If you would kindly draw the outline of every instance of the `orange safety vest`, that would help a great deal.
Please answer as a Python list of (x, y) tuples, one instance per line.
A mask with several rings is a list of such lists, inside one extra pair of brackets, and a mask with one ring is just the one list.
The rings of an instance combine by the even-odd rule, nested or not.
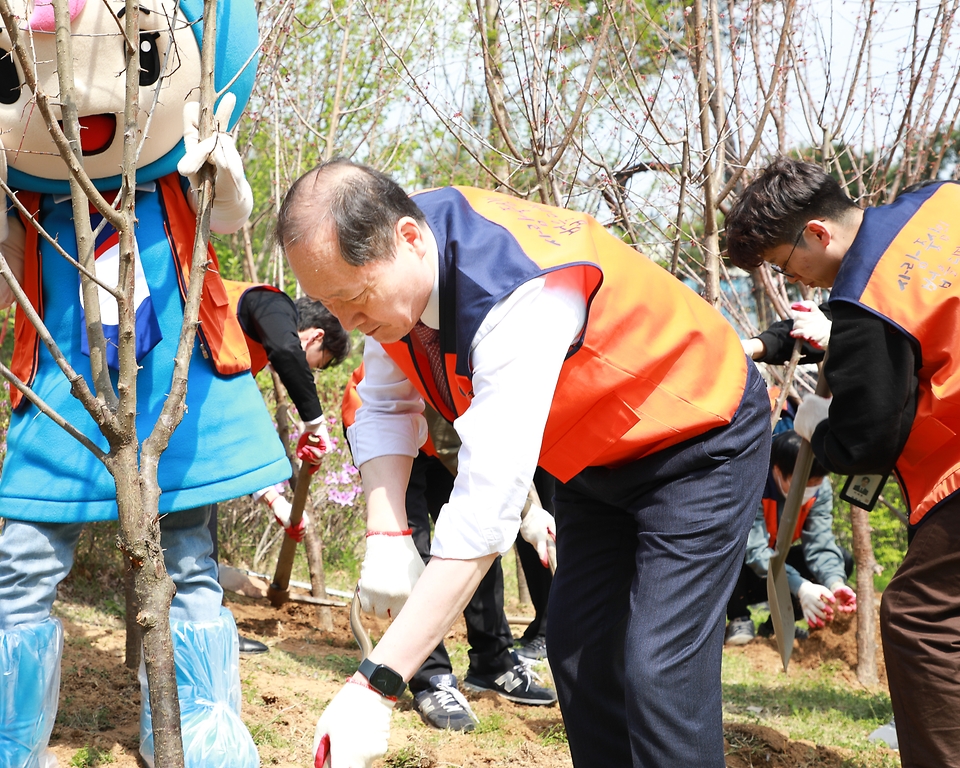
[[(231, 312), (235, 317), (239, 317), (239, 308), (240, 302), (247, 291), (253, 289), (273, 291), (279, 293), (280, 289), (268, 284), (236, 281), (224, 279), (223, 283), (226, 291)], [(248, 350), (251, 362), (250, 371), (254, 376), (262, 370), (269, 362), (263, 345), (249, 336), (241, 323), (241, 327)]]
[[(364, 366), (362, 362), (359, 367), (354, 371), (346, 384), (341, 404), (341, 419), (345, 429), (355, 424), (357, 411), (363, 403), (357, 392), (357, 386), (364, 376)], [(439, 455), (434, 445), (432, 437), (428, 431), (427, 439), (421, 449), (424, 453), (438, 458)]]
[(910, 524), (918, 524), (927, 512), (960, 488), (960, 268), (960, 228), (955, 222), (960, 205), (960, 185), (953, 183), (931, 185), (901, 196), (892, 204), (879, 209), (867, 209), (856, 239), (845, 257), (831, 296), (831, 301), (852, 301), (889, 321), (914, 340), (919, 353), (917, 404), (912, 430), (894, 468), (911, 510)]
[[(227, 294), (219, 274), (219, 265), (214, 248), (208, 244), (209, 264), (205, 272), (200, 305), (198, 334), (204, 356), (213, 360), (216, 370), (224, 376), (250, 370), (250, 356), (235, 312), (230, 311)], [(178, 267), (177, 277), (182, 299), (186, 299), (197, 218), (183, 194), (178, 173), (157, 179), (162, 207), (166, 214), (164, 225), (171, 252)], [(14, 343), (11, 371), (29, 387), (33, 382), (38, 367), (40, 340), (36, 330), (18, 305), (15, 316)], [(42, 267), (37, 231), (32, 222), (21, 213), (25, 229), (24, 272), (22, 287), (42, 321), (43, 311), (41, 279)], [(40, 211), (41, 194), (35, 192), (18, 191), (16, 195), (34, 220)], [(23, 395), (11, 385), (11, 401), (14, 408), (20, 405)]]
[[(765, 524), (769, 535), (769, 545), (771, 549), (775, 549), (778, 529), (778, 500), (770, 498), (762, 498), (762, 505)], [(802, 504), (799, 514), (793, 537), (790, 542), (795, 542), (800, 539), (803, 527), (808, 516), (817, 499), (815, 497)]]
[[(527, 279), (538, 276), (581, 292), (589, 311), (584, 333), (563, 364), (543, 436), (539, 465), (564, 483), (587, 466), (614, 466), (646, 456), (730, 422), (742, 399), (747, 377), (747, 362), (738, 336), (720, 313), (676, 278), (608, 232), (590, 216), (478, 189), (455, 187), (416, 195), (440, 246), (440, 308), (451, 307), (457, 315), (446, 324), (450, 335), (476, 328), (491, 304)], [(467, 352), (470, 339), (457, 338), (458, 349), (444, 348), (444, 360), (454, 411), (441, 401), (426, 354), (408, 338), (383, 346), (430, 405), (451, 422), (469, 407), (473, 395)], [(466, 253), (463, 245), (448, 247), (455, 235), (482, 249), (487, 237), (496, 237), (501, 248), (484, 260), (485, 253)], [(491, 284), (479, 301), (457, 301), (463, 291), (473, 290), (479, 275)], [(441, 342), (446, 321), (441, 316)]]

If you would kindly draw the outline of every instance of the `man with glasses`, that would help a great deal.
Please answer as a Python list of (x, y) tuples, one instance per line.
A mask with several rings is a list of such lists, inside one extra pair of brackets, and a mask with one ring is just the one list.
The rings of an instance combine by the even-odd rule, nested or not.
[[(285, 293), (270, 285), (223, 280), (229, 303), (239, 321), (251, 359), (251, 372), (254, 376), (269, 363), (277, 373), (295, 406), (303, 425), (297, 456), (316, 467), (331, 445), (313, 375), (313, 370), (322, 370), (341, 363), (350, 352), (350, 338), (340, 323), (318, 302), (302, 297), (294, 301)], [(304, 538), (307, 519), (306, 512), (297, 526), (291, 526), (291, 505), (284, 497), (281, 486), (269, 486), (253, 493), (251, 497), (269, 507), (279, 525), (298, 542)], [(269, 647), (258, 641), (239, 635), (241, 654), (265, 654)], [(208, 524), (213, 542), (213, 560), (218, 560), (217, 514), (215, 505)], [(319, 439), (316, 448), (306, 444), (310, 434)]]
[(960, 281), (960, 227), (955, 223), (960, 201), (960, 184), (940, 181), (903, 192), (891, 205), (862, 210), (845, 195), (837, 182), (817, 166), (781, 157), (765, 169), (746, 189), (726, 220), (728, 252), (735, 265), (752, 270), (767, 261), (794, 282), (832, 289), (830, 300), (833, 323), (825, 372), (834, 398), (808, 397), (798, 410), (794, 429), (811, 442), (817, 459), (827, 470), (843, 474), (883, 474), (895, 469), (910, 510), (910, 549), (881, 601), (881, 627), (885, 658), (903, 766), (960, 766), (960, 677), (960, 521), (960, 361), (957, 354)]

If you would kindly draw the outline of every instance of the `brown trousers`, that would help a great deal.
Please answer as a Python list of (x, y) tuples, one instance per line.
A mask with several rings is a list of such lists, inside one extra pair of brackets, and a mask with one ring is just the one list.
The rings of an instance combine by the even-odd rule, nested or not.
[(883, 595), (880, 613), (883, 648), (903, 768), (960, 768), (960, 494), (955, 494), (921, 522), (911, 541), (905, 559)]

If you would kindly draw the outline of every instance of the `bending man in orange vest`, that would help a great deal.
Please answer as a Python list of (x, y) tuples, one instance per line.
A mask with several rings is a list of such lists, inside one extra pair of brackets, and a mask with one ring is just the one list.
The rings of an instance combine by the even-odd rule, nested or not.
[(911, 542), (904, 562), (884, 592), (880, 613), (883, 647), (903, 766), (960, 766), (960, 582), (960, 366), (957, 339), (960, 334), (960, 233), (955, 216), (960, 207), (960, 184), (940, 181), (902, 193), (891, 205), (863, 210), (853, 203), (834, 180), (817, 166), (782, 158), (771, 164), (748, 186), (726, 221), (729, 256), (739, 267), (754, 268), (766, 261), (791, 281), (831, 289), (832, 324), (825, 371), (834, 399), (808, 397), (798, 409), (794, 429), (812, 442), (815, 455), (827, 470), (843, 474), (896, 472), (910, 511)]
[[(745, 541), (765, 477), (769, 444), (769, 406), (763, 382), (724, 317), (680, 282), (585, 215), (472, 188), (444, 188), (409, 196), (389, 178), (374, 170), (338, 159), (307, 173), (288, 192), (278, 220), (279, 240), (306, 294), (323, 302), (346, 327), (366, 333), (361, 407), (348, 436), (362, 476), (367, 506), (368, 544), (376, 538), (379, 556), (396, 561), (390, 578), (360, 578), (364, 608), (395, 619), (374, 650), (322, 714), (315, 739), (320, 761), (331, 757), (333, 768), (367, 766), (387, 749), (390, 713), (396, 698), (463, 608), (492, 561), (515, 540), (526, 495), (537, 464), (558, 479), (555, 500), (559, 568), (552, 586), (547, 643), (574, 763), (578, 766), (724, 766), (720, 672), (725, 606), (743, 558)], [(437, 520), (430, 561), (425, 570), (407, 529), (403, 495), (413, 459), (427, 435), (421, 407), (424, 400), (454, 425), (462, 443), (454, 489)]]

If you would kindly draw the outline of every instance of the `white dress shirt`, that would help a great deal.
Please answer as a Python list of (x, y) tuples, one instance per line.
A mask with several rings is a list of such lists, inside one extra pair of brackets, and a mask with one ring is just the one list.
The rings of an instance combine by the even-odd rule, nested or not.
[[(562, 364), (569, 349), (581, 332), (587, 312), (583, 294), (569, 287), (548, 285), (543, 277), (526, 282), (494, 306), (479, 327), (470, 347), (474, 397), (469, 409), (453, 423), (462, 443), (458, 458), (459, 471), (449, 502), (441, 509), (430, 553), (441, 558), (470, 559), (508, 550), (517, 537), (521, 511), (537, 465), (544, 430)], [(357, 390), (363, 404), (347, 434), (357, 466), (383, 455), (416, 456), (427, 435), (421, 396), (380, 344), (367, 336), (364, 351), (365, 376)], [(439, 295), (436, 241), (427, 231), (428, 255), (434, 266), (434, 288), (420, 321), (433, 328), (439, 328)]]

